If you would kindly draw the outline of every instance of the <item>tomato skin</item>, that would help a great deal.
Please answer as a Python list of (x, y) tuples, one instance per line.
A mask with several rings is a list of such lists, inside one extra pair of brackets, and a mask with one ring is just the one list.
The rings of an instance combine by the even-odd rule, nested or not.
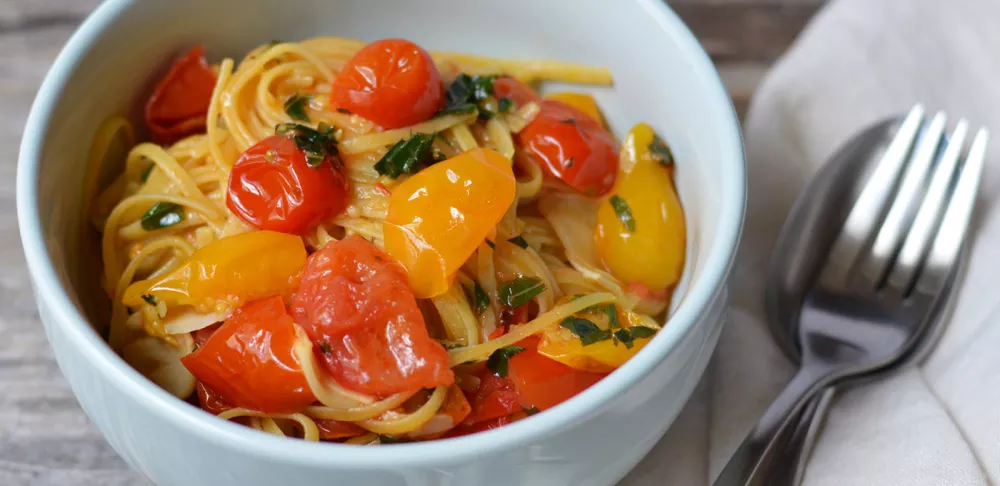
[(367, 433), (366, 430), (350, 422), (346, 422), (334, 420), (317, 419), (315, 422), (319, 431), (319, 438), (325, 440), (340, 440), (363, 435)]
[(216, 74), (211, 70), (204, 57), (204, 47), (199, 45), (192, 48), (186, 56), (175, 61), (168, 72), (157, 84), (144, 109), (145, 123), (152, 133), (154, 141), (159, 144), (168, 144), (186, 136), (203, 130), (206, 125), (206, 117), (216, 81)]
[(235, 163), (229, 179), (227, 195), (227, 207), (248, 223), (260, 229), (300, 235), (344, 210), (348, 197), (348, 183), (341, 161), (334, 156), (329, 156), (316, 167), (310, 167), (303, 152), (292, 139), (279, 135), (275, 135), (260, 141), (245, 151)]
[(444, 105), (444, 90), (438, 69), (430, 55), (422, 47), (403, 39), (384, 39), (369, 44), (356, 53), (344, 66), (333, 83), (331, 97), (331, 106), (346, 109), (388, 129), (412, 125), (428, 119)]
[(182, 362), (201, 383), (218, 393), (220, 400), (235, 407), (243, 407), (266, 413), (293, 413), (316, 401), (302, 372), (301, 366), (292, 349), (295, 338), (295, 327), (279, 295), (247, 303), (225, 321), (196, 351), (182, 358)]
[(521, 405), (525, 408), (536, 407), (540, 410), (546, 410), (572, 397), (602, 379), (607, 374), (580, 371), (544, 356), (537, 351), (538, 338), (532, 337), (519, 342), (518, 345), (524, 347), (525, 351), (518, 353), (509, 359), (509, 378), (514, 385), (521, 399)]
[(547, 174), (564, 182), (578, 192), (591, 197), (597, 197), (608, 193), (614, 185), (619, 167), (618, 145), (613, 136), (595, 119), (576, 108), (558, 100), (541, 100), (541, 112), (516, 137), (517, 142), (525, 151), (539, 162)]
[(518, 419), (514, 416), (510, 415), (471, 424), (467, 421), (445, 434), (445, 437), (458, 437), (493, 429), (512, 423)]
[(448, 355), (444, 348), (430, 337), (403, 268), (384, 252), (359, 236), (352, 236), (340, 241), (332, 241), (319, 251), (310, 256), (302, 275), (300, 288), (293, 296), (291, 311), (296, 320), (322, 351), (317, 353), (326, 368), (340, 384), (358, 392), (382, 396), (405, 391), (449, 385), (454, 382), (454, 376), (448, 365)]
[(488, 370), (482, 374), (479, 388), (471, 396), (471, 412), (465, 420), (465, 424), (473, 424), (503, 417), (522, 410), (520, 397), (512, 382), (508, 378), (498, 376)]
[(495, 97), (499, 99), (502, 98), (508, 98), (514, 101), (516, 107), (520, 107), (530, 102), (536, 102), (541, 100), (540, 96), (531, 87), (515, 78), (508, 76), (502, 76), (495, 79), (493, 84)]
[(196, 386), (196, 390), (200, 407), (207, 412), (214, 415), (218, 415), (234, 407), (226, 402), (219, 393), (210, 388), (202, 382), (198, 381)]

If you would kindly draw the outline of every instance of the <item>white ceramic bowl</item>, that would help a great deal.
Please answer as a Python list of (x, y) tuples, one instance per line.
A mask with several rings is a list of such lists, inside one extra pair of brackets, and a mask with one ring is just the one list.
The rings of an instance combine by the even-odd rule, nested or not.
[[(529, 0), (485, 1), (337, 0), (107, 0), (74, 34), (46, 77), (30, 114), (21, 147), (17, 181), (20, 231), (46, 333), (60, 365), (80, 403), (118, 453), (143, 475), (162, 485), (474, 485), (608, 485), (620, 479), (651, 448), (678, 414), (703, 372), (718, 337), (727, 301), (727, 280), (741, 230), (745, 196), (745, 171), (739, 127), (730, 102), (710, 61), (683, 23), (660, 0)], [(98, 123), (109, 115), (136, 112), (153, 76), (171, 56), (195, 42), (207, 45), (209, 57), (240, 56), (252, 47), (272, 39), (296, 40), (322, 34), (367, 39), (406, 37), (428, 48), (513, 57), (543, 57), (609, 66), (617, 82), (613, 89), (592, 89), (619, 137), (635, 122), (648, 121), (670, 142), (678, 161), (678, 183), (689, 226), (687, 287), (676, 296), (669, 323), (642, 352), (601, 382), (552, 410), (499, 429), (457, 439), (382, 447), (363, 447), (312, 443), (269, 436), (210, 416), (160, 390), (116, 356), (87, 323), (94, 305), (86, 298), (99, 284), (93, 265), (100, 256), (81, 240), (89, 230), (83, 217), (85, 159)]]

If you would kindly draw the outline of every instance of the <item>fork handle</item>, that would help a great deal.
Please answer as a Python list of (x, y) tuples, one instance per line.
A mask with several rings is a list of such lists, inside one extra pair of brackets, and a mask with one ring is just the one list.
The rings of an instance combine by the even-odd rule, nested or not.
[(792, 427), (801, 416), (806, 404), (823, 388), (829, 384), (834, 373), (831, 368), (803, 367), (795, 375), (769, 407), (754, 428), (740, 445), (712, 486), (767, 486), (778, 464), (778, 459)]

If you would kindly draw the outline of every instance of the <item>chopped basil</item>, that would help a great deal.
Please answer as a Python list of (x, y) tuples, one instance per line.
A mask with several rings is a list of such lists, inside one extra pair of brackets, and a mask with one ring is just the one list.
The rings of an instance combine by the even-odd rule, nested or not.
[(533, 407), (523, 409), (527, 416), (530, 416), (539, 413), (539, 409), (535, 406), (531, 406)]
[(575, 161), (575, 157), (573, 156), (572, 156), (566, 161), (565, 165), (565, 168), (572, 168), (574, 165)]
[(489, 305), (490, 301), (489, 297), (477, 281), (474, 281), (473, 295), (474, 307), (476, 313), (481, 314), (485, 312)]
[(294, 120), (305, 122), (309, 122), (310, 120), (305, 110), (307, 105), (311, 99), (311, 95), (295, 94), (284, 103), (284, 110), (288, 116)]
[(518, 346), (508, 346), (495, 350), (490, 356), (487, 361), (487, 367), (498, 376), (502, 377), (506, 377), (508, 373), (508, 369), (509, 359), (515, 355), (524, 351), (525, 351), (525, 348)]
[(140, 177), (141, 182), (145, 183), (148, 179), (151, 174), (151, 173), (155, 166), (155, 163), (151, 163), (142, 173)]
[(633, 346), (633, 337), (629, 330), (625, 329), (620, 329), (614, 332), (614, 336), (616, 343), (619, 342), (623, 343), (627, 349), (631, 349)]
[(511, 111), (515, 105), (514, 101), (511, 98), (505, 97), (498, 99), (498, 108), (499, 112), (504, 113)]
[(406, 438), (398, 438), (385, 435), (379, 435), (378, 437), (380, 444), (391, 444), (404, 443), (411, 442), (411, 440)]
[(616, 327), (620, 328), (622, 327), (618, 318), (616, 305), (613, 302), (603, 307), (604, 312), (608, 318), (608, 329), (611, 333), (611, 337), (614, 345), (617, 345), (619, 340), (617, 334), (613, 332)]
[(450, 107), (446, 107), (437, 112), (434, 116), (437, 117), (448, 115), (457, 114), (470, 114), (476, 112), (479, 108), (474, 104), (466, 103)]
[(668, 167), (674, 164), (674, 157), (670, 148), (662, 139), (654, 134), (654, 137), (648, 148), (653, 158), (662, 165)]
[(349, 110), (345, 108), (339, 107), (337, 109), (336, 107), (336, 111), (340, 113), (349, 115), (354, 114)]
[(151, 306), (155, 306), (159, 304), (155, 296), (149, 294), (145, 294), (140, 297), (145, 301), (145, 302)]
[(524, 249), (527, 249), (529, 245), (525, 239), (520, 234), (518, 236), (508, 239), (509, 242), (514, 244)]
[(197, 351), (200, 347), (200, 345), (196, 343), (195, 343), (193, 347), (192, 352), (193, 352)]
[(560, 123), (575, 125), (579, 124), (578, 123), (576, 119), (572, 118), (568, 118), (566, 119), (560, 120)]
[(545, 290), (545, 286), (538, 277), (521, 277), (510, 281), (506, 282), (499, 287), (498, 294), (499, 300), (501, 304), (510, 309), (515, 309), (529, 302)]
[[(333, 135), (334, 127), (321, 122), (317, 130), (304, 125), (293, 123), (283, 123), (276, 126), (276, 133), (294, 140), (298, 148), (305, 153), (307, 163), (312, 167), (317, 167), (329, 156), (336, 156), (338, 152), (336, 139)], [(339, 158), (334, 162), (339, 164)]]
[(323, 353), (326, 354), (330, 354), (332, 353), (332, 349), (329, 343), (325, 341), (321, 341), (318, 346)]
[(628, 204), (619, 195), (613, 195), (609, 200), (618, 218), (630, 233), (636, 231), (636, 224)]
[(434, 135), (419, 133), (408, 139), (401, 140), (394, 144), (384, 156), (376, 163), (374, 167), (380, 175), (385, 175), (394, 179), (403, 174), (414, 174), (419, 171), (423, 163), (427, 161), (431, 152)]
[(495, 243), (491, 240), (487, 239), (485, 241), (487, 244), (491, 249), (495, 249), (496, 247)]
[(141, 218), (141, 226), (144, 230), (151, 231), (171, 226), (180, 222), (184, 219), (184, 210), (182, 206), (178, 204), (167, 202), (159, 202), (152, 206)]
[(484, 107), (479, 107), (479, 118), (483, 120), (489, 120), (495, 117), (496, 113)]
[(586, 319), (570, 316), (563, 320), (559, 325), (574, 333), (580, 339), (582, 344), (585, 346), (609, 339), (611, 338), (611, 333), (607, 330), (602, 330), (594, 323)]
[(629, 330), (633, 338), (640, 339), (653, 337), (656, 333), (655, 329), (643, 326), (632, 326)]
[[(477, 109), (477, 105), (494, 95), (494, 82), (497, 76), (493, 75), (482, 76), (478, 75), (471, 76), (461, 72), (448, 87), (446, 91), (446, 102), (444, 108), (438, 112), (436, 116), (459, 113), (471, 113)], [(496, 114), (486, 110), (480, 110), (480, 115), (487, 119), (491, 118)]]

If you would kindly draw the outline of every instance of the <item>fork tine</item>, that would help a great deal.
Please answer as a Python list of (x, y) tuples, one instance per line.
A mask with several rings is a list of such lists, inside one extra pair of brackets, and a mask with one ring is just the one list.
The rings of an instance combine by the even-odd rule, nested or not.
[(872, 289), (880, 285), (885, 274), (901, 245), (919, 205), (922, 190), (925, 186), (927, 176), (938, 150), (945, 127), (946, 117), (943, 112), (938, 112), (927, 127), (921, 134), (911, 159), (905, 170), (900, 186), (880, 228), (871, 249), (861, 261), (860, 272)]
[(952, 270), (958, 263), (964, 241), (969, 228), (982, 173), (990, 133), (982, 127), (977, 133), (970, 148), (967, 158), (958, 178), (928, 257), (921, 270), (914, 292), (934, 296), (938, 294), (944, 286)]
[(949, 201), (946, 196), (958, 171), (958, 164), (968, 131), (968, 122), (964, 119), (959, 121), (947, 146), (936, 167), (923, 201), (887, 280), (887, 285), (904, 295), (909, 291), (918, 267), (926, 255), (938, 229), (939, 219)]
[(820, 277), (826, 286), (841, 288), (846, 285), (849, 272), (874, 231), (886, 205), (892, 194), (924, 118), (924, 107), (918, 104), (913, 107), (903, 121), (896, 135), (880, 160), (851, 210), (837, 238), (832, 246)]

